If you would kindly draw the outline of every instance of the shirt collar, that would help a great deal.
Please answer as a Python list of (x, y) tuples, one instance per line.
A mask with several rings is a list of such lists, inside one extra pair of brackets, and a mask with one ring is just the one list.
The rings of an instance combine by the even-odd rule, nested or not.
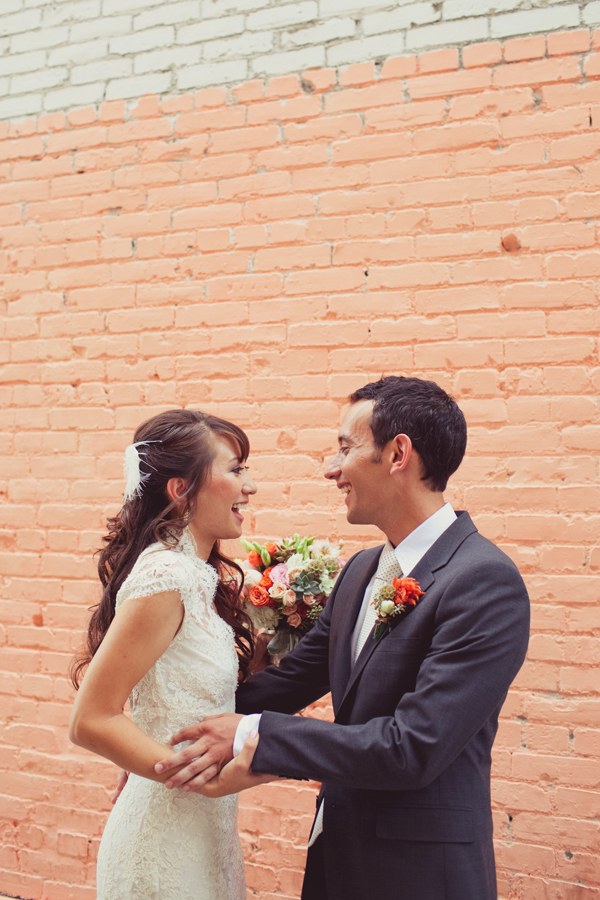
[(448, 502), (423, 522), (395, 547), (395, 553), (404, 576), (408, 576), (424, 555), (450, 525), (458, 518), (451, 505)]

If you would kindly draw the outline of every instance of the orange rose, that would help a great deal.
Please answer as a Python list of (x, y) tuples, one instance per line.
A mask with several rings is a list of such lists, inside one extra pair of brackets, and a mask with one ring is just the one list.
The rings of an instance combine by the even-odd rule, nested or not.
[(268, 590), (274, 584), (270, 576), (270, 571), (271, 573), (273, 567), (272, 566), (264, 570), (263, 576), (259, 584)]
[(257, 567), (261, 567), (262, 561), (260, 555), (257, 551), (253, 550), (248, 553), (247, 559), (253, 566)]
[(266, 544), (266, 549), (268, 553), (269, 553), (271, 557), (278, 552), (280, 548), (278, 544), (273, 542), (271, 542)]
[(260, 585), (255, 585), (250, 590), (248, 594), (248, 601), (257, 607), (262, 607), (270, 605), (270, 598), (266, 589)]

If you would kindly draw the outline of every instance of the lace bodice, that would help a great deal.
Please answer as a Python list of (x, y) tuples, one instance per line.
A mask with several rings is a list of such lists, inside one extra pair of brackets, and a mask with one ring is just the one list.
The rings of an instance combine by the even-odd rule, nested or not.
[[(210, 799), (194, 793), (166, 789), (162, 784), (132, 774), (109, 818), (100, 846), (97, 871), (98, 900), (242, 900), (246, 897), (243, 858), (237, 830), (237, 796)], [(192, 535), (186, 530), (174, 550), (156, 542), (141, 554), (117, 595), (117, 609), (131, 599), (169, 591), (179, 591), (184, 610), (182, 625), (165, 652), (134, 688), (129, 699), (134, 724), (161, 744), (169, 746), (171, 735), (184, 726), (201, 721), (205, 716), (234, 711), (238, 671), (238, 659), (232, 629), (219, 616), (212, 605), (218, 580), (217, 571), (198, 557)]]
[(173, 733), (185, 725), (200, 721), (207, 715), (234, 711), (238, 671), (238, 661), (232, 630), (216, 612), (213, 603), (218, 577), (214, 568), (198, 557), (193, 537), (186, 528), (176, 549), (167, 549), (160, 543), (153, 544), (143, 551), (117, 594), (116, 609), (129, 599), (170, 591), (179, 591), (184, 609), (184, 617), (181, 627), (168, 648), (132, 691), (129, 701), (133, 720), (142, 730), (164, 745)]

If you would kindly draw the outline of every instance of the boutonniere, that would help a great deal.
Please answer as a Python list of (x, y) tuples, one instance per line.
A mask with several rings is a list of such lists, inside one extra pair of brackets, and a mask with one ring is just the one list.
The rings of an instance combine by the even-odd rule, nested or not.
[(411, 578), (394, 578), (392, 584), (385, 584), (374, 593), (371, 603), (376, 608), (377, 616), (373, 638), (377, 641), (383, 634), (387, 626), (394, 618), (398, 618), (408, 610), (416, 605), (424, 594), (418, 582)]

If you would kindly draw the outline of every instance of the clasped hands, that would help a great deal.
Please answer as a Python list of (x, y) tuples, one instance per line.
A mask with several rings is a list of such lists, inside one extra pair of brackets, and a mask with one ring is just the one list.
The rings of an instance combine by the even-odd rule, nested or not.
[[(186, 741), (194, 741), (191, 745), (157, 762), (154, 767), (156, 773), (163, 775), (168, 772), (179, 769), (164, 784), (169, 789), (180, 788), (185, 792), (196, 792), (212, 798), (226, 796), (274, 780), (274, 776), (253, 774), (251, 767), (258, 740), (258, 732), (252, 732), (246, 740), (243, 749), (237, 757), (233, 758), (233, 744), (238, 723), (243, 716), (236, 714), (222, 714), (206, 718), (203, 722), (185, 727), (172, 736), (170, 743), (174, 745)], [(112, 803), (117, 800), (126, 782), (126, 774), (122, 771)]]

